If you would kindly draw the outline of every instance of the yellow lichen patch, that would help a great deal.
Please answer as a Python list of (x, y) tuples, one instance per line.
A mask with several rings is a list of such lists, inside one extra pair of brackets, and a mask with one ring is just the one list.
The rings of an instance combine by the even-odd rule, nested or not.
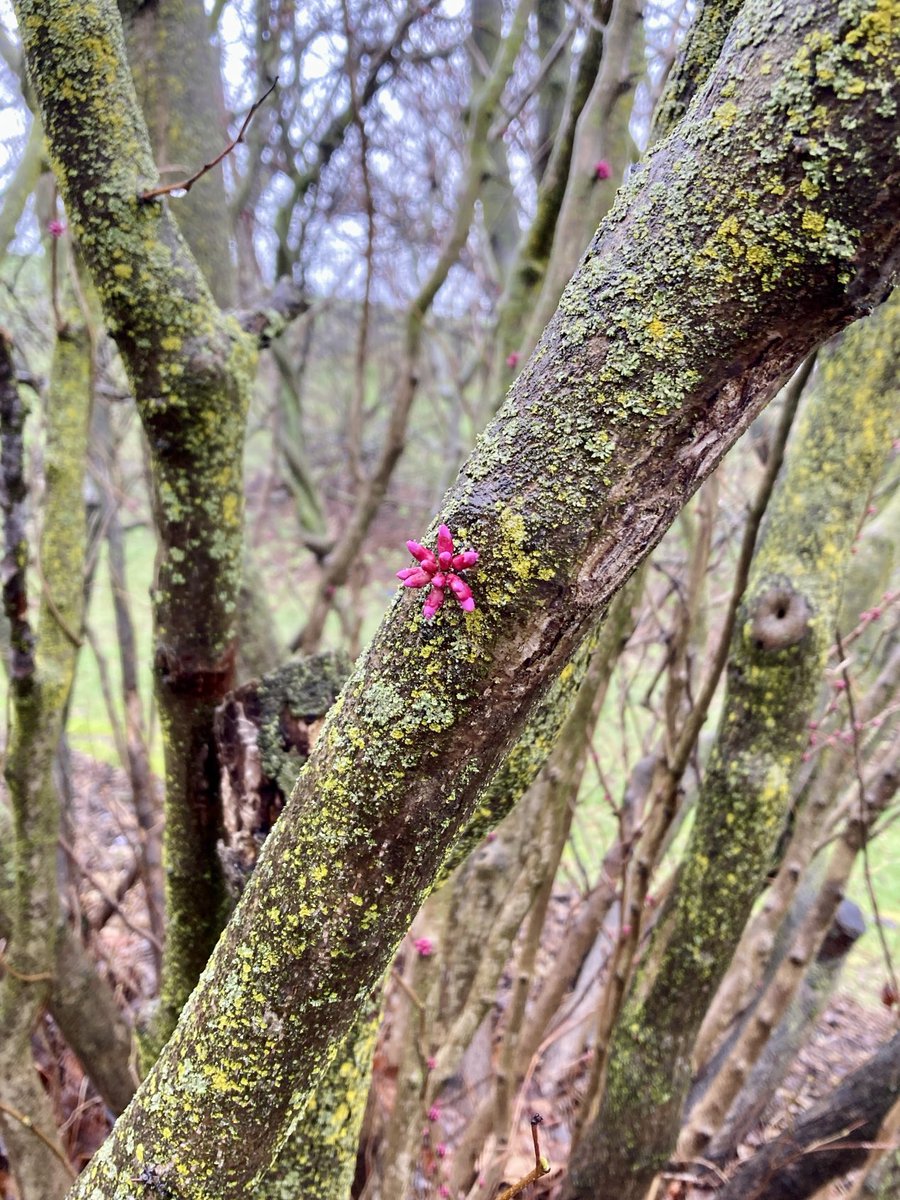
[(804, 231), (811, 234), (816, 237), (821, 237), (825, 229), (825, 218), (822, 213), (809, 210), (806, 210), (803, 215), (801, 224)]

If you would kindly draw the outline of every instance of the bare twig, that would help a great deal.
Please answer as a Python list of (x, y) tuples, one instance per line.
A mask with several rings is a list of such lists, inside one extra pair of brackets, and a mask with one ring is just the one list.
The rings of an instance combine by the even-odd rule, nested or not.
[(884, 928), (872, 879), (868, 851), (869, 836), (868, 805), (859, 752), (859, 731), (852, 685), (846, 663), (846, 658), (839, 631), (835, 632), (835, 642), (841, 662), (841, 673), (847, 700), (852, 737), (853, 763), (859, 798), (859, 823), (861, 834), (861, 847), (864, 879), (889, 980), (894, 994), (898, 995), (898, 982), (890, 950), (884, 932)]
[(141, 202), (147, 202), (165, 195), (185, 196), (197, 181), (216, 167), (244, 140), (244, 136), (252, 118), (278, 84), (277, 76), (267, 90), (253, 103), (244, 120), (236, 137), (213, 159), (205, 164), (190, 176), (182, 180), (144, 191), (138, 197)]
[(538, 1127), (544, 1120), (539, 1114), (534, 1114), (531, 1119), (531, 1124), (535, 1153), (535, 1167), (524, 1177), (501, 1193), (497, 1200), (513, 1200), (517, 1197), (530, 1185), (550, 1172), (550, 1162), (540, 1154)]
[(57, 1157), (73, 1180), (76, 1178), (76, 1173), (60, 1148), (55, 1144), (51, 1138), (35, 1125), (30, 1117), (0, 1100), (0, 1112), (13, 1119), (31, 1132), (46, 1145), (49, 1150)]
[(53, 974), (48, 972), (26, 973), (16, 970), (11, 964), (7, 956), (0, 950), (0, 969), (4, 970), (17, 980), (24, 983), (51, 982), (54, 978)]

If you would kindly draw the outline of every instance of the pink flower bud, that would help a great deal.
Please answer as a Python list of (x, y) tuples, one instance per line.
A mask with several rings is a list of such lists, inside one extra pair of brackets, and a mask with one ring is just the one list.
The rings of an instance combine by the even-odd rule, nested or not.
[(600, 181), (608, 179), (611, 174), (611, 168), (609, 162), (604, 159), (597, 161), (594, 167), (594, 179)]
[(453, 573), (447, 575), (447, 581), (450, 588), (460, 604), (461, 608), (466, 612), (472, 612), (475, 608), (475, 603), (472, 594), (471, 589), (467, 583)]
[(48, 232), (52, 238), (57, 239), (61, 237), (65, 232), (67, 228), (65, 222), (57, 219), (53, 219), (48, 222), (47, 227)]
[(446, 1158), (448, 1151), (448, 1146), (443, 1143), (439, 1143), (435, 1148), (435, 1152), (438, 1158)]
[(401, 580), (406, 580), (418, 572), (418, 568), (409, 567), (396, 572), (396, 577)]
[(414, 941), (413, 945), (420, 957), (428, 958), (434, 953), (434, 942), (429, 937), (420, 937)]
[(426, 619), (430, 620), (444, 603), (444, 594), (443, 590), (433, 587), (428, 596), (423, 607), (423, 614)]
[(427, 1070), (432, 1071), (436, 1068), (437, 1062), (436, 1057), (432, 1055), (427, 1058), (426, 1062)]
[(454, 549), (452, 537), (449, 528), (445, 524), (441, 524), (438, 529), (437, 546), (439, 559), (445, 553), (449, 553), (452, 559)]
[(441, 1184), (439, 1188), (439, 1196), (444, 1197), (450, 1197), (451, 1194), (450, 1189), (447, 1184)]
[(436, 1105), (432, 1105), (428, 1111), (428, 1120), (432, 1122), (437, 1122), (440, 1118), (440, 1108)]
[(473, 550), (468, 550), (453, 556), (452, 565), (455, 570), (459, 570), (466, 569), (473, 566), (478, 562), (479, 556), (477, 552)]
[(441, 570), (446, 571), (449, 569), (452, 563), (453, 556), (449, 550), (443, 550), (438, 556), (438, 560)]
[(432, 573), (423, 568), (413, 569), (411, 574), (404, 579), (403, 584), (404, 587), (418, 588), (430, 584), (432, 580)]
[(433, 564), (436, 568), (436, 558), (433, 552), (415, 541), (409, 540), (406, 544), (409, 551), (418, 561), (424, 565)]
[(519, 354), (516, 352), (511, 352), (506, 359), (506, 364), (508, 368), (515, 369), (519, 361)]

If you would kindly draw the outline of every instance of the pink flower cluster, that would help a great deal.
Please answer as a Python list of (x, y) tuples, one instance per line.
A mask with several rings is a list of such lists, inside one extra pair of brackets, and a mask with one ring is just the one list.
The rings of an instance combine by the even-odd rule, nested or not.
[(611, 168), (609, 163), (606, 159), (601, 159), (595, 163), (594, 170), (594, 179), (600, 181), (608, 179), (611, 174)]
[(65, 223), (58, 219), (51, 219), (47, 225), (48, 232), (52, 238), (57, 239), (61, 237), (65, 232), (67, 227)]
[(437, 554), (411, 539), (406, 546), (420, 565), (397, 572), (397, 577), (403, 581), (403, 586), (411, 588), (431, 587), (423, 607), (423, 615), (430, 620), (444, 603), (446, 588), (451, 591), (465, 612), (474, 612), (475, 604), (470, 587), (457, 572), (473, 567), (478, 561), (478, 553), (471, 549), (456, 554), (450, 529), (442, 523), (438, 528)]

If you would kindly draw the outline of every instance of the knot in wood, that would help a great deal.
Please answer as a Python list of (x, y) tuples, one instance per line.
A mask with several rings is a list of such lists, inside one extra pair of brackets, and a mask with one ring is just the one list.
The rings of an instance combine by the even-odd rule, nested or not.
[(779, 650), (799, 643), (807, 633), (811, 610), (806, 598), (785, 584), (772, 587), (758, 600), (752, 620), (752, 637), (755, 648), (765, 651)]

